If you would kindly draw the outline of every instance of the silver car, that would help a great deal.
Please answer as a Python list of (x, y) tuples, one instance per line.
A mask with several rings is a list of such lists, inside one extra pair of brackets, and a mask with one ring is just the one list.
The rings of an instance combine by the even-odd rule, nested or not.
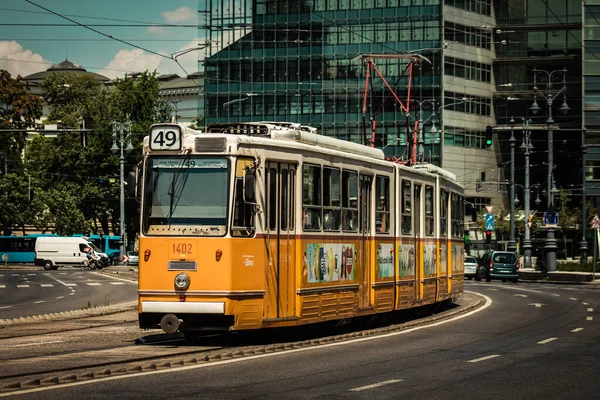
[(469, 256), (465, 256), (464, 259), (464, 276), (470, 280), (471, 279), (475, 278), (477, 271), (478, 263), (475, 257)]
[(126, 264), (129, 266), (137, 266), (139, 261), (139, 259), (138, 252), (134, 251), (128, 251), (127, 254), (126, 260)]

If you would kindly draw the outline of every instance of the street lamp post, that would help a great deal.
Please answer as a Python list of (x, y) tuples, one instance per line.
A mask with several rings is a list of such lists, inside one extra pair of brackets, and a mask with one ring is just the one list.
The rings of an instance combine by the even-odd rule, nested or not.
[[(435, 111), (435, 107), (436, 99), (429, 99), (421, 100), (411, 99), (410, 101), (417, 104), (419, 108), (417, 121), (418, 121), (417, 151), (417, 155), (413, 161), (423, 161), (424, 157), (424, 142), (425, 144), (424, 138), (423, 127), (430, 119), (436, 115)], [(427, 104), (430, 104), (432, 108), (432, 113), (427, 119), (423, 120), (423, 112), (422, 107)], [(431, 132), (436, 134), (435, 120), (432, 125)]]
[(510, 238), (508, 244), (508, 251), (512, 252), (516, 251), (515, 232), (515, 187), (515, 144), (516, 140), (514, 136), (514, 120), (511, 116), (510, 125), (510, 133), (511, 135), (509, 140), (510, 148), (510, 161), (511, 165), (510, 170), (510, 193), (509, 197), (510, 209)]
[(122, 257), (126, 254), (127, 238), (126, 239), (125, 208), (125, 188), (124, 165), (125, 164), (124, 151), (129, 151), (133, 149), (130, 139), (131, 127), (131, 123), (128, 118), (123, 122), (113, 121), (113, 144), (110, 150), (114, 153), (120, 150), (120, 155), (119, 159), (120, 163), (120, 219), (119, 223), (121, 242), (120, 248), (121, 256)]
[[(548, 140), (548, 163), (547, 186), (548, 195), (547, 200), (547, 213), (553, 213), (553, 194), (555, 190), (553, 186), (553, 170), (554, 166), (553, 157), (553, 137), (554, 121), (552, 118), (552, 101), (562, 93), (563, 95), (563, 103), (559, 110), (565, 114), (570, 110), (566, 102), (566, 69), (555, 70), (550, 72), (533, 68), (534, 78), (534, 101), (529, 110), (536, 115), (540, 108), (535, 99), (538, 91), (546, 98), (548, 114), (547, 122)], [(554, 234), (554, 228), (547, 228), (547, 237), (545, 241), (546, 261), (546, 272), (556, 271), (556, 252), (557, 246)], [(537, 78), (538, 74), (545, 74), (547, 78), (545, 92), (537, 88)], [(562, 73), (562, 88), (559, 90), (554, 89), (552, 80), (554, 76)]]
[(524, 152), (525, 158), (525, 168), (524, 205), (524, 215), (525, 213), (523, 246), (524, 264), (524, 268), (532, 268), (531, 251), (531, 244), (529, 220), (530, 194), (530, 177), (529, 173), (530, 165), (530, 154), (533, 147), (531, 143), (531, 134), (530, 127), (531, 119), (523, 120), (523, 140), (520, 149)]

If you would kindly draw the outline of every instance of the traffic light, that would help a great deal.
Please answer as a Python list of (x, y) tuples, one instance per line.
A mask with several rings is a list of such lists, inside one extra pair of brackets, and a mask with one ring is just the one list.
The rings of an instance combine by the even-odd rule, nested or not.
[(490, 230), (488, 230), (485, 232), (486, 236), (486, 242), (487, 244), (491, 244), (492, 242), (492, 231)]
[(486, 126), (486, 142), (485, 142), (487, 147), (491, 146), (493, 142), (492, 138), (493, 132), (493, 127), (491, 126)]

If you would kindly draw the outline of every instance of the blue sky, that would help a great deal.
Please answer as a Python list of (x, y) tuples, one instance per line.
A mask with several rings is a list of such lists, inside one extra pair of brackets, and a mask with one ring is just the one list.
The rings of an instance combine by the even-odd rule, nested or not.
[[(191, 26), (185, 28), (181, 25), (197, 25), (198, 0), (1, 0), (0, 5), (0, 69), (7, 69), (14, 77), (18, 74), (24, 76), (44, 70), (66, 59), (91, 71), (113, 78), (122, 77), (126, 72), (152, 71), (156, 69), (159, 73), (176, 73), (181, 76), (198, 71), (197, 61), (204, 51), (194, 51), (178, 58), (184, 69), (168, 58), (175, 52), (198, 46), (198, 28)], [(93, 32), (58, 15), (65, 17), (102, 33)], [(106, 37), (102, 34), (134, 44), (142, 49)], [(168, 27), (164, 24), (173, 24), (179, 27)], [(146, 26), (130, 26), (142, 24)]]

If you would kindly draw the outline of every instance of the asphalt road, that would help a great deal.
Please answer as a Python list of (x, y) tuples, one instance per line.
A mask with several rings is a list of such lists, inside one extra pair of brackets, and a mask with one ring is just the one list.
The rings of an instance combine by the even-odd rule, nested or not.
[(390, 399), (406, 398), (415, 399), (520, 399), (537, 398), (584, 399), (599, 398), (600, 382), (597, 378), (597, 370), (600, 359), (600, 326), (598, 314), (600, 291), (596, 286), (485, 283), (466, 282), (466, 289), (484, 297), (486, 304), (475, 311), (456, 318), (389, 334), (248, 357), (112, 377), (38, 389), (34, 392), (20, 392), (20, 398), (35, 399), (59, 398), (64, 399), (98, 398), (109, 399), (153, 399), (176, 398), (244, 399), (248, 398), (277, 399), (349, 398)]
[(75, 268), (61, 269), (54, 271), (35, 270), (31, 269), (5, 269), (0, 271), (0, 319), (7, 319), (25, 317), (107, 306), (113, 304), (133, 301), (137, 300), (137, 286), (135, 282), (129, 280), (121, 279), (117, 276), (108, 276), (99, 272)]

